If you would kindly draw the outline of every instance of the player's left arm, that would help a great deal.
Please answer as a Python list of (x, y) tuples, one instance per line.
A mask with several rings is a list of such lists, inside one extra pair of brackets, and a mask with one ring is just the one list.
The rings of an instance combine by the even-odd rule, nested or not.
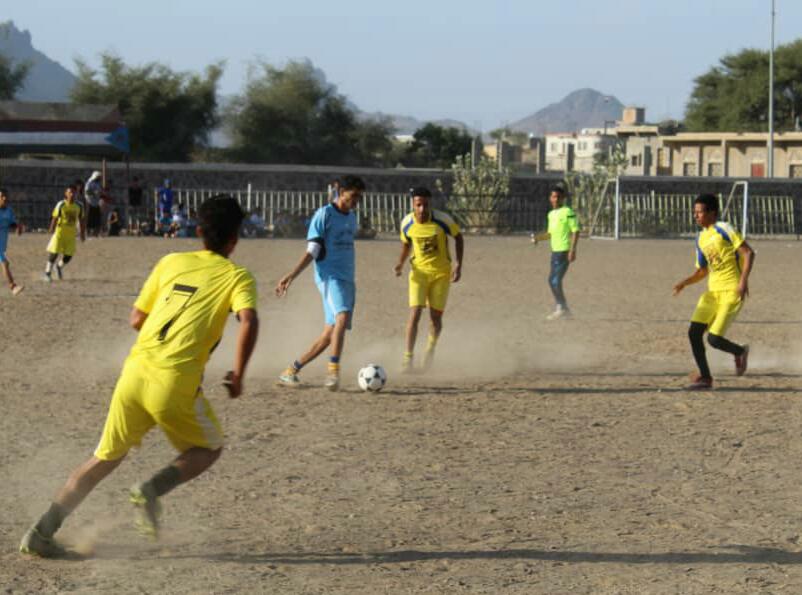
[(737, 290), (740, 298), (744, 299), (749, 295), (748, 280), (749, 276), (754, 263), (755, 255), (754, 251), (745, 240), (738, 248), (737, 252), (742, 260), (741, 273)]
[(568, 256), (569, 262), (574, 262), (576, 259), (576, 254), (577, 246), (579, 239), (580, 234), (578, 229), (572, 233), (571, 240), (571, 244)]
[(452, 272), (452, 282), (458, 282), (461, 277), (462, 266), (464, 253), (464, 241), (463, 234), (459, 233), (454, 236), (456, 252), (456, 263)]
[(227, 373), (224, 384), (231, 398), (236, 398), (242, 394), (245, 370), (253, 352), (258, 337), (259, 323), (257, 311), (253, 308), (245, 308), (235, 313), (240, 324), (237, 336), (233, 369)]
[(131, 311), (129, 318), (129, 323), (131, 327), (138, 331), (140, 330), (149, 314), (141, 310), (134, 306)]
[(404, 264), (408, 257), (410, 252), (410, 244), (402, 241), (402, 246), (398, 261), (394, 267), (394, 271), (396, 276), (400, 276), (402, 272)]

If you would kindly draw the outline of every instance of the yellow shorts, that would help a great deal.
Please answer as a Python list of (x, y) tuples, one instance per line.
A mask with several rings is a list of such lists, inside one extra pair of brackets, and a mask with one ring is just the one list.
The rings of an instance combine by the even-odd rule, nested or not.
[(409, 303), (410, 307), (422, 307), (427, 306), (434, 310), (444, 311), (446, 306), (450, 285), (450, 272), (446, 273), (426, 273), (413, 269), (409, 275)]
[(708, 325), (708, 333), (723, 337), (730, 324), (734, 321), (742, 306), (742, 302), (736, 290), (729, 291), (708, 291), (702, 294), (690, 321)]
[(209, 403), (202, 393), (200, 378), (189, 378), (178, 374), (145, 367), (138, 362), (127, 360), (113, 394), (108, 415), (100, 441), (94, 454), (98, 458), (104, 460), (115, 460), (121, 458), (134, 446), (139, 446), (144, 435), (155, 425), (159, 426), (176, 449), (181, 453), (193, 447), (217, 449), (223, 446), (222, 429)]
[(65, 236), (57, 232), (52, 235), (47, 247), (47, 252), (54, 254), (61, 254), (66, 256), (70, 256), (74, 255), (76, 246), (76, 240), (75, 236)]

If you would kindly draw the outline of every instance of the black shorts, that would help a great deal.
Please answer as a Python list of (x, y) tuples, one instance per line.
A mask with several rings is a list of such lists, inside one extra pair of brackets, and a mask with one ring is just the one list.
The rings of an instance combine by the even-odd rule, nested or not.
[(97, 229), (101, 227), (101, 210), (99, 206), (88, 206), (87, 227), (89, 229)]

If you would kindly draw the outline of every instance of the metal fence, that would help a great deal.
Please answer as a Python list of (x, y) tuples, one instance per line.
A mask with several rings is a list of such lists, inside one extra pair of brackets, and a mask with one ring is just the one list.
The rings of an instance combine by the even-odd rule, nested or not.
[[(602, 202), (592, 205), (577, 199), (577, 207), (584, 230), (601, 237), (676, 237), (694, 234), (697, 230), (693, 218), (693, 202), (695, 194), (617, 193), (612, 186)], [(194, 189), (178, 188), (174, 190), (174, 204), (181, 204), (189, 211), (195, 211), (203, 201), (216, 194), (228, 194), (237, 198), (245, 210), (262, 218), (268, 231), (278, 235), (300, 235), (304, 232), (305, 223), (314, 211), (328, 201), (327, 192), (238, 189)], [(760, 236), (800, 236), (802, 232), (802, 200), (787, 195), (769, 196), (748, 196), (748, 189), (725, 196), (721, 194), (722, 218), (743, 229), (745, 211), (748, 234)], [(470, 232), (505, 233), (527, 232), (544, 229), (549, 206), (546, 197), (511, 195), (496, 201), (494, 208), (481, 210), (464, 209), (451, 212)], [(368, 193), (364, 195), (356, 212), (360, 229), (381, 233), (398, 232), (402, 218), (412, 209), (408, 193)], [(46, 228), (53, 207), (63, 193), (63, 186), (43, 185), (10, 186), (11, 203), (19, 219), (34, 228)], [(157, 195), (154, 189), (148, 192), (147, 206), (139, 212), (140, 216), (153, 220), (157, 211)], [(435, 196), (435, 207), (449, 209), (449, 196)], [(126, 214), (127, 197), (118, 192), (115, 203)]]

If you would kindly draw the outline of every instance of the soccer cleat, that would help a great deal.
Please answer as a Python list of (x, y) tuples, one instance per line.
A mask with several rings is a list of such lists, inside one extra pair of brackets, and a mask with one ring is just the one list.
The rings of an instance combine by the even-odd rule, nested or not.
[(55, 268), (59, 280), (63, 280), (63, 265), (59, 264), (56, 264)]
[(565, 308), (558, 306), (553, 312), (546, 317), (546, 319), (551, 321), (555, 320), (564, 319), (568, 319), (572, 318), (571, 311)]
[(324, 387), (333, 392), (338, 390), (340, 381), (339, 373), (335, 373), (329, 372), (326, 377), (324, 383)]
[(691, 378), (691, 383), (685, 387), (685, 390), (690, 391), (702, 391), (713, 390), (713, 382), (712, 378), (706, 378), (699, 375), (696, 375)]
[(68, 551), (52, 538), (45, 537), (32, 527), (26, 533), (22, 539), (19, 548), (19, 552), (29, 555), (38, 556), (44, 558), (60, 558), (68, 556)]
[(11, 288), (12, 295), (16, 296), (17, 295), (21, 293), (25, 288), (25, 286), (23, 285), (14, 284)]
[(301, 383), (296, 371), (293, 367), (289, 367), (280, 375), (279, 375), (277, 384), (281, 386), (295, 387), (299, 387)]
[(412, 374), (414, 371), (412, 358), (403, 357), (405, 358), (402, 360), (401, 369), (401, 374)]
[(51, 273), (47, 272), (45, 272), (43, 276), (43, 281), (50, 283), (52, 282), (52, 278)]
[(131, 488), (129, 495), (130, 502), (136, 506), (140, 513), (136, 525), (140, 532), (154, 538), (158, 538), (159, 522), (162, 510), (158, 498), (146, 481)]
[(749, 345), (743, 345), (743, 354), (734, 356), (735, 364), (736, 376), (743, 376), (747, 370), (747, 366), (749, 351)]

